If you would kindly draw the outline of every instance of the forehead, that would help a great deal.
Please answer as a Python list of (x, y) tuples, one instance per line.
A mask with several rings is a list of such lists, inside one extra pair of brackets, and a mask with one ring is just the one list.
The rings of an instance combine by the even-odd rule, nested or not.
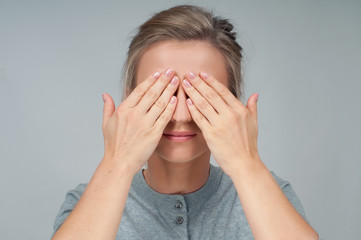
[(172, 40), (170, 41), (164, 41), (150, 47), (143, 55), (139, 62), (136, 80), (137, 80), (137, 84), (156, 71), (162, 72), (170, 67), (174, 69), (179, 78), (183, 78), (190, 70), (196, 74), (202, 71), (209, 73), (225, 85), (227, 85), (227, 74), (225, 60), (221, 52), (206, 41), (180, 41)]

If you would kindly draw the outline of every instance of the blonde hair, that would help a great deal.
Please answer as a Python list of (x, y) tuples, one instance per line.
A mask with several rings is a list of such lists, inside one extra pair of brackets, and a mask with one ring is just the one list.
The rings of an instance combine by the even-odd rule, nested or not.
[(155, 14), (147, 21), (139, 27), (138, 31), (131, 41), (123, 71), (124, 78), (123, 101), (136, 86), (136, 75), (140, 59), (148, 48), (157, 43), (168, 40), (177, 40), (181, 41), (194, 40), (200, 40), (208, 42), (222, 53), (226, 61), (228, 77), (228, 87), (234, 96), (240, 100), (243, 96), (243, 81), (241, 71), (242, 47), (236, 42), (236, 34), (233, 30), (233, 25), (226, 19), (214, 16), (212, 12), (207, 11), (201, 7), (189, 5), (179, 5)]

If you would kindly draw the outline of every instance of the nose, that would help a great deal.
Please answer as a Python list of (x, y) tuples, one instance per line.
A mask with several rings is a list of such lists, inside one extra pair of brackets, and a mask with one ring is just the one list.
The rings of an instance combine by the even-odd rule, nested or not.
[(187, 96), (182, 87), (182, 85), (179, 85), (178, 90), (176, 94), (177, 100), (177, 105), (172, 117), (171, 121), (173, 122), (182, 123), (187, 123), (193, 120), (187, 106), (186, 102), (187, 98)]

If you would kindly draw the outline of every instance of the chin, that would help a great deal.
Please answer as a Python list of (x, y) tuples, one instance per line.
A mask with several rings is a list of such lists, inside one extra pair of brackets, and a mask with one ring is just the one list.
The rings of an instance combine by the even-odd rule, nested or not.
[(176, 163), (184, 163), (189, 162), (197, 158), (196, 157), (195, 155), (182, 154), (184, 155), (178, 155), (163, 153), (157, 153), (158, 156), (163, 159), (169, 162)]
[(156, 155), (165, 160), (174, 163), (183, 163), (192, 161), (208, 153), (209, 153), (210, 155), (208, 146), (204, 143), (205, 144), (188, 145), (171, 146), (166, 146), (158, 145), (154, 152)]
[(170, 141), (163, 136), (160, 140), (158, 145), (154, 151), (155, 159), (159, 159), (160, 158), (173, 163), (184, 163), (192, 161), (198, 159), (202, 158), (203, 160), (208, 154), (210, 159), (210, 151), (204, 139), (197, 137), (185, 142), (176, 142)]

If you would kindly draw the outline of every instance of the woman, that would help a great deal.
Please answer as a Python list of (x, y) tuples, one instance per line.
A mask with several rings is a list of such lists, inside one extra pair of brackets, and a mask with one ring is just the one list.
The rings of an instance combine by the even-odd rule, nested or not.
[[(116, 108), (110, 95), (104, 94), (103, 128), (105, 148), (104, 156), (88, 185), (82, 184), (67, 193), (66, 199), (55, 221), (53, 239), (254, 239), (318, 239), (318, 235), (306, 221), (302, 207), (290, 184), (268, 171), (258, 155), (257, 144), (257, 104), (258, 94), (252, 94), (245, 107), (239, 100), (242, 96), (240, 89), (242, 85), (241, 70), (242, 48), (237, 44), (233, 27), (227, 20), (221, 19), (198, 7), (183, 5), (160, 12), (142, 25), (130, 45), (125, 70), (125, 91), (122, 103)], [(210, 161), (211, 152), (220, 167), (211, 166)], [(146, 162), (147, 169), (141, 169)]]

